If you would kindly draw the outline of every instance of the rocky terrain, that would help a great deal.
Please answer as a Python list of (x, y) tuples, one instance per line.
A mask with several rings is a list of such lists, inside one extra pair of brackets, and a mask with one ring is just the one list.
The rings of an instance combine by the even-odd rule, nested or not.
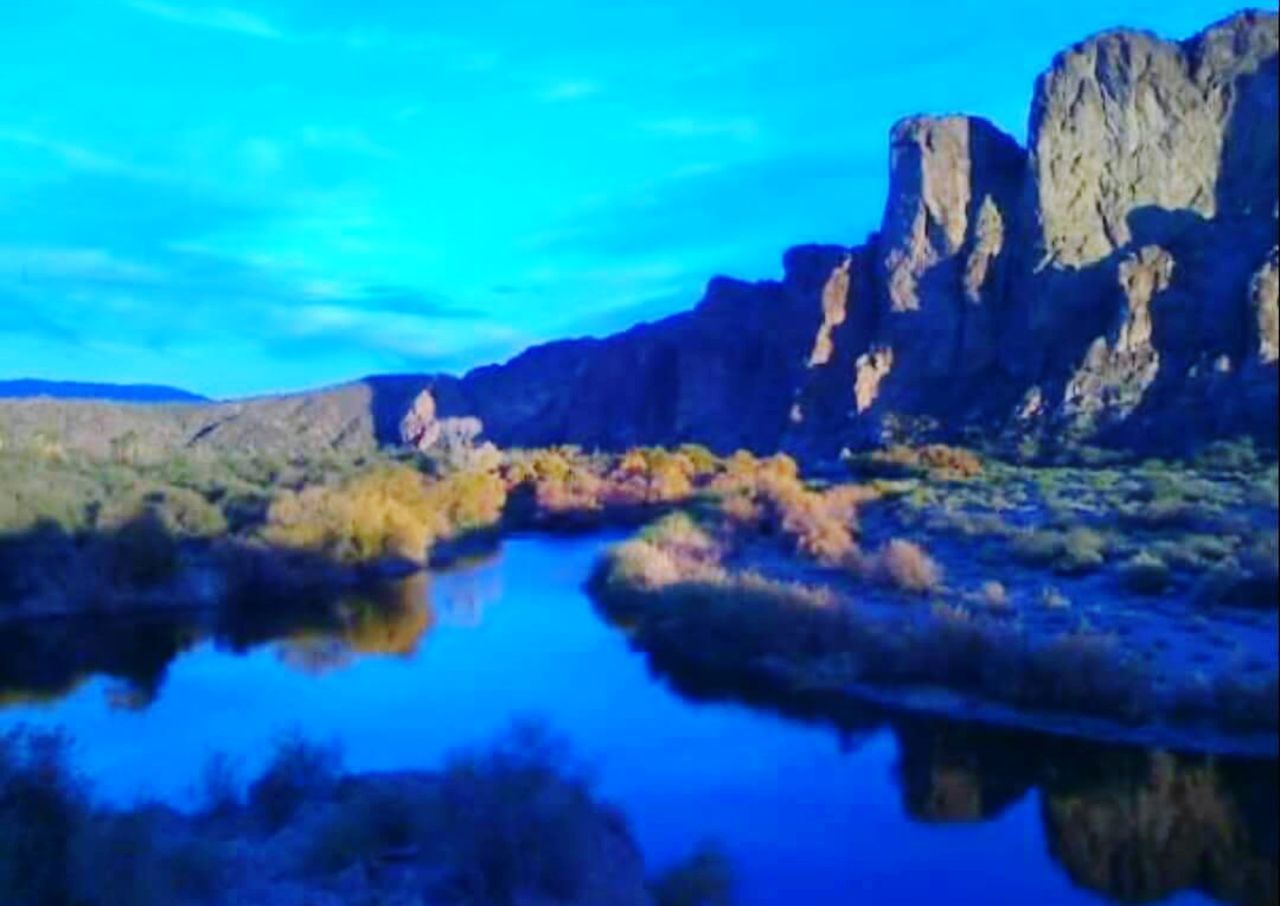
[(1099, 34), (1060, 53), (1035, 84), (1026, 147), (981, 118), (957, 115), (908, 117), (892, 129), (889, 146), (890, 188), (880, 230), (860, 245), (799, 246), (785, 253), (781, 280), (752, 283), (716, 276), (695, 309), (609, 337), (555, 342), (461, 376), (381, 377), (313, 394), (148, 411), (66, 402), (0, 404), (0, 429), (14, 436), (45, 429), (70, 449), (99, 447), (120, 433), (137, 432), (162, 449), (363, 449), (398, 440), (397, 427), (421, 390), (430, 389), (440, 417), (479, 417), (489, 438), (503, 447), (571, 443), (604, 448), (700, 441), (719, 451), (785, 449), (812, 463), (845, 449), (928, 439), (1023, 443), (1083, 441), (1172, 452), (1208, 439), (1245, 434), (1275, 446), (1277, 386), (1277, 16), (1268, 12), (1241, 12), (1181, 43), (1126, 29)]
[(574, 442), (603, 446), (700, 440), (716, 448), (786, 449), (817, 457), (905, 436), (1005, 433), (1151, 445), (1246, 432), (1274, 443), (1277, 376), (1277, 18), (1271, 13), (1243, 12), (1180, 44), (1127, 29), (1100, 34), (1060, 53), (1035, 86), (1026, 148), (981, 118), (916, 116), (896, 124), (890, 137), (890, 190), (880, 230), (859, 247), (807, 246), (786, 252), (782, 280), (752, 284), (716, 277), (695, 310), (603, 340), (555, 343), (436, 386), (442, 409), (478, 415), (498, 443)]

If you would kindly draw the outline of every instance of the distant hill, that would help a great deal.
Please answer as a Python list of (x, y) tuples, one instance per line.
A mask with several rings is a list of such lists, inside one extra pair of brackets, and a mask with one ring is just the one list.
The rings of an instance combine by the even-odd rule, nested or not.
[(128, 437), (139, 455), (147, 459), (169, 457), (179, 452), (244, 453), (281, 457), (337, 452), (359, 455), (398, 441), (400, 420), (419, 392), (443, 380), (429, 376), (381, 376), (309, 392), (193, 405), (189, 396), (177, 402), (153, 402), (37, 397), (0, 400), (0, 437), (19, 447), (37, 438), (54, 439), (63, 450), (102, 457), (111, 454), (114, 442)]
[(210, 402), (208, 398), (182, 389), (160, 385), (95, 383), (67, 381), (53, 381), (34, 379), (19, 379), (15, 380), (0, 380), (0, 398), (19, 398), (46, 397), (62, 399), (98, 400), (122, 402), (156, 403), (165, 402)]

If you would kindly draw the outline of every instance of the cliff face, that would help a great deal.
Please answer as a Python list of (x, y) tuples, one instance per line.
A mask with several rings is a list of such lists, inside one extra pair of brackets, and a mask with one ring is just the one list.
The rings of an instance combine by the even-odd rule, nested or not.
[(895, 125), (890, 140), (890, 192), (880, 230), (859, 247), (800, 247), (785, 254), (783, 279), (752, 284), (716, 277), (694, 311), (601, 340), (567, 341), (533, 349), (509, 362), (435, 384), (443, 414), (477, 414), (500, 444), (576, 443), (604, 447), (697, 440), (718, 448), (786, 449), (820, 459), (843, 448), (908, 437), (984, 436), (1078, 438), (1129, 445), (1171, 445), (1242, 433), (1275, 443), (1277, 371), (1277, 16), (1246, 11), (1180, 44), (1126, 29), (1098, 35), (1059, 54), (1035, 85), (1027, 149), (984, 120), (964, 116), (914, 117)]

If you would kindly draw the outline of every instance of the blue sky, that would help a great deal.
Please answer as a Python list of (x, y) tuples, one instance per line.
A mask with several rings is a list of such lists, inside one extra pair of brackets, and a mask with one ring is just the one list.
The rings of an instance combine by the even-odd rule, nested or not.
[(43, 0), (7, 5), (0, 37), (0, 376), (170, 383), (219, 397), (314, 386), (381, 371), (453, 371), (506, 357), (536, 341), (612, 330), (692, 306), (710, 275), (776, 277), (784, 248), (806, 241), (857, 243), (880, 218), (887, 169), (886, 134), (895, 119), (916, 112), (970, 112), (988, 117), (1022, 140), (1032, 83), (1058, 48), (1121, 22), (1182, 38), (1237, 8), (1214, 0), (852, 3), (833, 0), (655, 0), (502, 2), (427, 0)]

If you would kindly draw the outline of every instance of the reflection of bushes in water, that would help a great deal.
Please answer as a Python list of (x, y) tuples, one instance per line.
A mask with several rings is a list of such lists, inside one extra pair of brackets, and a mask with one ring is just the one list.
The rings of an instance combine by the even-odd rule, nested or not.
[(310, 619), (288, 632), (281, 646), (281, 658), (291, 666), (313, 673), (322, 673), (345, 666), (358, 654), (410, 656), (416, 653), (424, 639), (436, 623), (436, 615), (428, 593), (429, 576), (424, 573), (417, 573), (398, 581), (383, 583), (360, 594), (345, 597), (322, 611), (310, 614)]
[(933, 822), (982, 821), (994, 818), (1023, 796), (1036, 781), (1037, 759), (1028, 756), (1036, 751), (1041, 739), (1016, 732), (962, 724), (948, 724), (933, 720), (907, 717), (893, 721), (899, 754), (896, 775), (901, 787), (905, 810), (912, 818)]
[(171, 661), (206, 637), (239, 653), (284, 638), (288, 662), (316, 671), (346, 663), (353, 654), (412, 655), (435, 623), (427, 591), (428, 576), (419, 573), (402, 580), (384, 583), (360, 595), (334, 601), (340, 590), (322, 590), (314, 597), (291, 598), (266, 604), (256, 598), (240, 599), (215, 615), (181, 612), (128, 616), (94, 616), (55, 618), (9, 623), (0, 634), (0, 707), (62, 699), (92, 676), (105, 676), (121, 682), (106, 691), (113, 707), (136, 709), (148, 706), (159, 692)]
[(6, 625), (0, 635), (0, 706), (55, 700), (65, 696), (94, 674), (118, 679), (123, 685), (110, 691), (113, 705), (135, 708), (151, 703), (163, 684), (169, 663), (179, 654), (194, 645), (203, 631), (193, 616), (183, 614), (169, 614), (124, 619), (104, 617), (62, 618)]
[(434, 625), (435, 618), (428, 594), (428, 576), (423, 572), (382, 588), (376, 597), (358, 597), (341, 602), (338, 607), (344, 626), (342, 636), (353, 651), (369, 654), (413, 655), (421, 641)]
[(685, 699), (697, 702), (736, 702), (783, 715), (792, 720), (813, 725), (829, 725), (838, 733), (845, 752), (857, 747), (855, 741), (885, 724), (886, 712), (875, 705), (820, 689), (783, 688), (771, 677), (752, 669), (734, 670), (709, 668), (699, 660), (682, 657), (677, 651), (652, 650), (645, 653), (646, 662), (651, 673), (666, 682)]
[[(1227, 902), (1246, 904), (1276, 902), (1276, 781), (1274, 764), (1219, 763), (1161, 753), (1110, 758), (1105, 775), (1080, 782), (1067, 770), (1064, 779), (1050, 785), (1043, 802), (1043, 814), (1051, 852), (1076, 883), (1129, 902), (1157, 901), (1183, 889), (1198, 889)], [(1261, 816), (1247, 808), (1250, 802), (1261, 803)]]

